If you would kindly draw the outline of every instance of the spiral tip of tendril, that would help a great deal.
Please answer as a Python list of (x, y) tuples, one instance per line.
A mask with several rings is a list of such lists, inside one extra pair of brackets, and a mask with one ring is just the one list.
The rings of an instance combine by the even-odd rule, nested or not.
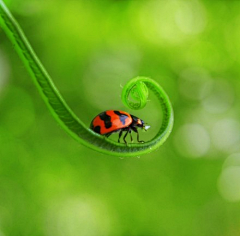
[(135, 109), (135, 110), (144, 108), (146, 105), (148, 98), (148, 89), (145, 83), (141, 81), (142, 77), (136, 77), (131, 80), (124, 86), (122, 94), (122, 100), (125, 105), (126, 106), (131, 109)]

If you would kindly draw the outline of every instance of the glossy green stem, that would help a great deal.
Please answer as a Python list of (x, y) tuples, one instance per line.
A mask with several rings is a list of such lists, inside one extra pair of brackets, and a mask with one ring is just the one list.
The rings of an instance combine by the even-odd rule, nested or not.
[[(156, 136), (151, 140), (142, 144), (128, 144), (128, 145), (117, 143), (93, 132), (78, 118), (66, 103), (55, 86), (51, 78), (34, 52), (31, 46), (20, 27), (2, 0), (0, 0), (0, 26), (5, 32), (27, 68), (49, 109), (57, 121), (71, 136), (82, 144), (101, 153), (122, 157), (139, 156), (151, 152), (163, 144), (171, 132), (173, 124), (173, 112), (171, 104), (168, 97), (162, 88), (154, 80), (144, 77), (138, 77), (131, 80), (124, 86), (122, 96), (124, 104), (125, 104), (132, 109), (140, 109), (144, 107), (146, 103), (148, 94), (147, 88), (151, 89), (157, 97), (160, 103), (160, 108), (163, 112), (163, 119), (162, 124)], [(132, 95), (134, 99), (138, 98), (139, 102), (135, 103), (129, 101), (129, 95)]]

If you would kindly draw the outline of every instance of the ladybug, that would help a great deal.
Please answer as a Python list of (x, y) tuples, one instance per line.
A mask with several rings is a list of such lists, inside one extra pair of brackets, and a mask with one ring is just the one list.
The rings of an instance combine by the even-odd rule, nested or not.
[(112, 133), (119, 132), (118, 142), (120, 142), (120, 139), (123, 133), (123, 131), (127, 131), (123, 138), (123, 140), (127, 145), (126, 138), (128, 134), (130, 134), (131, 140), (132, 142), (133, 140), (131, 132), (133, 131), (137, 133), (137, 141), (141, 143), (145, 142), (144, 141), (140, 141), (139, 138), (139, 134), (137, 128), (141, 128), (145, 130), (149, 129), (151, 127), (145, 125), (144, 121), (135, 116), (123, 111), (115, 110), (107, 110), (97, 115), (92, 121), (90, 125), (90, 129), (99, 134), (109, 137)]

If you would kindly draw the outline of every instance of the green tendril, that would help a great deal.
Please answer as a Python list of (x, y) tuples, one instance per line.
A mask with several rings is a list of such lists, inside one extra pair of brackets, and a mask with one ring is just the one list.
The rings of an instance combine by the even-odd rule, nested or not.
[(162, 109), (163, 115), (162, 124), (156, 136), (147, 142), (139, 144), (129, 144), (127, 145), (118, 143), (104, 137), (92, 131), (77, 117), (64, 100), (55, 86), (52, 80), (36, 55), (20, 27), (2, 0), (0, 0), (0, 25), (7, 35), (30, 73), (34, 81), (49, 109), (59, 124), (75, 139), (82, 144), (90, 148), (102, 153), (123, 157), (138, 156), (148, 153), (156, 149), (165, 142), (171, 132), (173, 124), (173, 112), (171, 104), (167, 95), (161, 87), (152, 79), (144, 77), (138, 77), (131, 80), (124, 86), (122, 94), (123, 103), (130, 109), (142, 109), (146, 104), (148, 96), (148, 88), (153, 91), (160, 103), (160, 109)]

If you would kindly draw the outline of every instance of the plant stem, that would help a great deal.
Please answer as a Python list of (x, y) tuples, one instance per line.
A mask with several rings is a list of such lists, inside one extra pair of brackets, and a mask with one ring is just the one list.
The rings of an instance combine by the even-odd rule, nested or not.
[[(36, 55), (27, 39), (19, 25), (10, 12), (2, 0), (0, 0), (0, 25), (7, 35), (33, 78), (34, 82), (52, 114), (64, 130), (80, 143), (96, 151), (107, 154), (122, 157), (138, 156), (153, 151), (165, 142), (172, 129), (173, 123), (173, 112), (171, 104), (167, 95), (161, 87), (152, 79), (144, 77), (138, 77), (131, 80), (124, 86), (122, 96), (124, 104), (133, 109), (143, 108), (146, 103), (147, 98), (146, 87), (152, 90), (159, 100), (163, 114), (163, 120), (161, 128), (155, 137), (151, 140), (142, 144), (131, 144), (127, 145), (114, 142), (92, 131), (77, 117), (64, 100), (44, 67)], [(134, 104), (127, 99), (134, 87), (135, 98), (137, 93), (140, 100), (140, 105)]]

